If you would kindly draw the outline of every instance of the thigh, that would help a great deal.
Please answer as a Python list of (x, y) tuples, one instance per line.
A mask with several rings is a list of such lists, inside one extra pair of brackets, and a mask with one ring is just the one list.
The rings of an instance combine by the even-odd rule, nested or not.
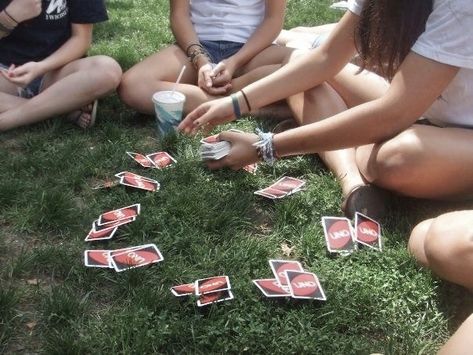
[(359, 105), (379, 98), (385, 94), (389, 87), (389, 83), (385, 79), (374, 73), (365, 70), (359, 74), (359, 67), (353, 64), (347, 64), (335, 77), (329, 80), (330, 85), (339, 93), (349, 108), (354, 107)]
[(6, 79), (2, 76), (0, 74), (0, 92), (11, 95), (13, 95), (17, 96), (18, 94), (18, 90), (17, 86), (13, 84)]
[(442, 128), (415, 124), (410, 128), (391, 139), (382, 143), (361, 147), (357, 151), (357, 159), (360, 170), (367, 179), (385, 188), (413, 197), (437, 199), (468, 199), (473, 197), (473, 143), (473, 130), (461, 128)]
[(127, 78), (132, 77), (144, 80), (153, 80), (175, 82), (184, 64), (186, 68), (180, 83), (191, 84), (197, 84), (197, 73), (193, 66), (186, 55), (180, 47), (176, 45), (172, 45), (161, 50), (145, 59), (128, 70), (124, 75)]
[(245, 65), (239, 70), (238, 75), (244, 74), (252, 70), (262, 66), (268, 65), (279, 64), (283, 63), (286, 57), (292, 53), (293, 49), (281, 46), (276, 45), (272, 45), (259, 53), (254, 57)]

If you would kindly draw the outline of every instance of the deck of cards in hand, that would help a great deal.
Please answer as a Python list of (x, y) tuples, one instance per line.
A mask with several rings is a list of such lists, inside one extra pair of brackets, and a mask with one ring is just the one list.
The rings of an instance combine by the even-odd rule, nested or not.
[(322, 221), (327, 248), (330, 253), (338, 253), (344, 255), (352, 254), (351, 253), (358, 249), (357, 243), (382, 252), (381, 229), (380, 224), (374, 220), (358, 212), (355, 214), (355, 228), (352, 228), (351, 221), (346, 218), (338, 217), (322, 217)]
[(141, 206), (139, 203), (118, 209), (106, 212), (100, 215), (98, 219), (93, 222), (92, 227), (85, 240), (89, 242), (93, 241), (106, 240), (111, 239), (117, 231), (119, 227), (135, 221), (141, 210)]
[(283, 177), (268, 187), (254, 192), (255, 195), (259, 195), (271, 199), (280, 199), (293, 194), (299, 191), (301, 191), (306, 182), (302, 180), (296, 178), (290, 177)]
[(197, 304), (200, 307), (206, 306), (212, 304), (230, 300), (234, 298), (228, 276), (216, 276), (203, 279), (200, 279), (192, 283), (178, 285), (171, 288), (171, 291), (174, 296), (179, 297), (194, 295), (198, 297)]
[(231, 148), (231, 144), (227, 141), (218, 141), (218, 135), (214, 135), (205, 138), (201, 140), (201, 145), (200, 154), (202, 160), (219, 160), (226, 156), (230, 153)]
[(155, 244), (147, 244), (143, 245), (113, 250), (86, 250), (84, 253), (84, 262), (86, 267), (107, 268), (113, 268), (116, 272), (120, 272), (152, 264), (158, 263), (164, 260), (163, 256)]
[(275, 277), (274, 279), (261, 279), (253, 280), (253, 282), (267, 298), (290, 297), (296, 299), (301, 299), (326, 300), (325, 294), (317, 276), (313, 273), (304, 271), (303, 267), (299, 262), (291, 260), (268, 260)]

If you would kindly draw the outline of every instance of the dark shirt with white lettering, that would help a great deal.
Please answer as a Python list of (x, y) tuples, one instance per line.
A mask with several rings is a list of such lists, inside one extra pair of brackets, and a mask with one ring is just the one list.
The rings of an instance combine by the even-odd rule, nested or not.
[[(41, 61), (53, 53), (63, 45), (72, 35), (71, 24), (91, 24), (101, 22), (108, 19), (106, 10), (104, 0), (42, 0), (42, 13), (36, 18), (20, 23), (12, 32), (9, 36), (0, 39), (0, 63), (8, 66), (12, 64), (20, 65), (30, 61)], [(7, 7), (11, 0), (0, 0), (0, 10)]]

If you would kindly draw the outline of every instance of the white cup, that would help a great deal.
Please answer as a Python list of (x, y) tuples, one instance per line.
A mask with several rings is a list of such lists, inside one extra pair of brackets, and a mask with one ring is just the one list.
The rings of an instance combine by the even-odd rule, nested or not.
[(158, 134), (163, 137), (175, 131), (175, 129), (179, 124), (182, 119), (184, 103), (185, 103), (185, 95), (176, 91), (157, 91), (152, 97), (155, 109)]

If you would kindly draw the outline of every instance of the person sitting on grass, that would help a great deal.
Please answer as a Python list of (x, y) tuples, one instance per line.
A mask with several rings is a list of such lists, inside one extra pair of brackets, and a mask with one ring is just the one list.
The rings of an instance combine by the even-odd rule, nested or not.
[[(274, 73), (246, 87), (229, 98), (222, 98), (202, 105), (188, 115), (178, 127), (185, 133), (192, 134), (203, 127), (209, 129), (221, 123), (235, 120), (235, 112), (253, 110), (286, 97), (300, 123), (306, 125), (274, 135), (225, 132), (220, 134), (220, 139), (231, 141), (232, 149), (228, 156), (218, 161), (207, 163), (213, 169), (229, 166), (236, 169), (262, 159), (271, 162), (280, 157), (301, 154), (318, 153), (341, 181), (344, 197), (345, 214), (351, 216), (355, 210), (364, 212), (374, 217), (383, 205), (381, 198), (373, 205), (367, 193), (373, 185), (407, 196), (432, 199), (464, 199), (473, 197), (473, 47), (471, 40), (473, 33), (473, 2), (465, 0), (404, 1), (384, 0), (350, 0), (349, 9), (328, 38), (321, 46), (290, 62)], [(366, 69), (374, 68), (389, 81), (384, 81), (372, 73), (365, 75), (352, 65), (347, 64), (357, 51)]]
[(56, 115), (67, 114), (68, 119), (83, 128), (89, 128), (94, 124), (96, 112), (97, 99), (116, 89), (121, 79), (121, 67), (112, 59), (105, 56), (85, 57), (91, 44), (93, 23), (107, 20), (107, 14), (103, 0), (58, 0), (54, 1), (40, 0), (0, 0), (0, 131), (4, 131), (44, 120)]
[(154, 108), (151, 98), (156, 91), (171, 90), (183, 66), (187, 66), (177, 90), (186, 96), (184, 111), (189, 112), (200, 104), (227, 94), (277, 69), (290, 52), (289, 48), (272, 45), (283, 26), (286, 0), (171, 0), (171, 5), (170, 24), (177, 43), (161, 50), (134, 66), (124, 74), (119, 90), (120, 97), (126, 104), (142, 113), (153, 114)]

